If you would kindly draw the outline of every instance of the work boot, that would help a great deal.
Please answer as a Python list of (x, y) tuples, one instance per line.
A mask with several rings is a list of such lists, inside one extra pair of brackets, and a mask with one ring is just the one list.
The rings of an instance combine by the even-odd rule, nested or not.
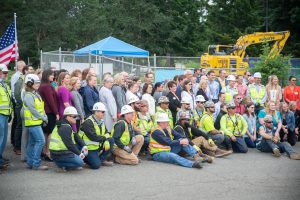
[(274, 148), (273, 151), (273, 156), (276, 157), (280, 157), (281, 155), (281, 154), (278, 148)]
[(206, 149), (203, 149), (203, 153), (213, 157), (216, 157), (216, 155), (214, 151)]
[(202, 163), (206, 163), (206, 162), (211, 164), (213, 162), (214, 158), (215, 157), (211, 157), (207, 155), (204, 157), (203, 158)]
[(111, 161), (106, 161), (106, 160), (102, 162), (102, 165), (105, 166), (113, 166), (113, 162)]
[(48, 166), (44, 166), (42, 165), (38, 167), (32, 167), (32, 170), (48, 170)]
[(58, 173), (66, 173), (67, 171), (65, 167), (61, 167), (63, 168), (59, 168), (55, 171)]
[(215, 157), (218, 158), (230, 155), (231, 153), (232, 155), (232, 150), (227, 151), (229, 150), (223, 150), (219, 148), (218, 147), (215, 153)]
[(195, 154), (193, 158), (194, 161), (203, 161), (203, 159), (199, 154)]
[(202, 165), (200, 161), (195, 161), (192, 166), (192, 168), (196, 168), (201, 169), (202, 167)]
[(292, 153), (294, 154), (290, 154), (290, 159), (295, 160), (300, 160), (300, 153)]

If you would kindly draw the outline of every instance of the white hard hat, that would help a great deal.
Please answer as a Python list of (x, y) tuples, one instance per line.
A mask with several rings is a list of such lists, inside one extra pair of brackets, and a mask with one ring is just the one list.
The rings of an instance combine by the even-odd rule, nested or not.
[(205, 102), (206, 101), (205, 98), (201, 95), (197, 95), (195, 101), (198, 102)]
[(180, 111), (178, 112), (179, 118), (179, 120), (187, 119), (191, 119), (189, 118), (191, 117), (189, 112), (185, 111)]
[(161, 96), (158, 100), (158, 104), (165, 103), (169, 103), (169, 101), (168, 97), (164, 96)]
[(255, 72), (257, 73), (254, 73), (253, 77), (256, 78), (262, 78), (261, 73), (259, 72)]
[(66, 108), (65, 109), (63, 114), (64, 116), (71, 115), (78, 115), (78, 113), (75, 107), (71, 106), (70, 106)]
[(229, 108), (235, 108), (236, 106), (234, 102), (231, 102), (226, 105), (228, 109)]
[(105, 105), (103, 104), (104, 103), (98, 102), (94, 104), (93, 107), (93, 111), (102, 111), (106, 112), (107, 111)]
[(189, 98), (185, 96), (181, 99), (181, 104), (190, 104), (191, 103)]
[(128, 105), (124, 105), (121, 109), (121, 114), (119, 115), (123, 115), (129, 113), (133, 113), (134, 111), (132, 107)]
[(225, 80), (230, 81), (236, 81), (236, 79), (234, 75), (228, 75), (227, 79)]
[(204, 105), (205, 109), (206, 108), (215, 106), (214, 102), (210, 101), (206, 101)]
[(156, 122), (169, 122), (169, 118), (167, 114), (165, 113), (159, 113), (156, 119)]
[(130, 104), (140, 101), (140, 100), (136, 95), (132, 95), (129, 99), (128, 105), (129, 104)]
[(8, 72), (9, 71), (6, 65), (4, 64), (0, 64), (0, 71), (4, 72)]
[(28, 74), (25, 78), (25, 84), (30, 83), (34, 84), (35, 83), (40, 83), (40, 80), (38, 76), (34, 74)]

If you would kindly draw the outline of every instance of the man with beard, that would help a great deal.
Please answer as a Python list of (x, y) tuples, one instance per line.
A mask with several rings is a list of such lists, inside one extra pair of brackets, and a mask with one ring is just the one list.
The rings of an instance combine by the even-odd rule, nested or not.
[(136, 96), (134, 95), (129, 98), (129, 102), (128, 105), (132, 107), (132, 109), (136, 112), (133, 112), (133, 117), (132, 122), (133, 128), (136, 134), (140, 134), (141, 133), (141, 129), (138, 126), (138, 118), (137, 114), (140, 110), (140, 99)]

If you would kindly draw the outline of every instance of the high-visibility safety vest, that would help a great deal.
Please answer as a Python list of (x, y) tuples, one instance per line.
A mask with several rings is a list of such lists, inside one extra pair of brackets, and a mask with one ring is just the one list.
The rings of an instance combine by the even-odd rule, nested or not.
[(11, 95), (11, 91), (8, 85), (6, 85), (6, 90), (2, 84), (1, 82), (0, 84), (0, 114), (6, 115), (10, 115), (12, 111), (12, 104)]
[[(114, 129), (116, 125), (116, 124), (120, 123), (124, 123), (125, 125), (125, 130), (122, 134), (121, 138), (120, 139), (121, 143), (126, 146), (130, 143), (131, 137), (130, 139), (130, 134), (127, 122), (123, 120), (120, 120), (114, 124), (111, 132), (111, 136), (113, 137), (114, 133)], [(114, 148), (118, 147), (116, 146), (118, 145), (114, 144)]]
[[(101, 143), (90, 140), (84, 132), (80, 130), (78, 133), (79, 135), (84, 141), (88, 148), (88, 150), (98, 150), (100, 147)], [(85, 120), (89, 120), (92, 121), (95, 131), (96, 135), (99, 136), (101, 136), (100, 135), (104, 137), (109, 138), (108, 133), (105, 133), (106, 128), (104, 123), (101, 124), (101, 127), (99, 127), (99, 126), (95, 120), (92, 115)]]
[(230, 88), (229, 90), (229, 86), (227, 86), (223, 89), (225, 90), (223, 91), (225, 95), (225, 102), (228, 103), (232, 102), (233, 100), (233, 96), (237, 94), (238, 94), (238, 92), (237, 88), (233, 87), (235, 88)]
[(157, 107), (156, 108), (155, 119), (157, 118), (159, 113), (164, 113), (168, 115), (169, 120), (169, 124), (170, 128), (173, 128), (173, 119), (171, 111), (169, 110), (170, 109), (164, 110), (159, 106)]
[[(153, 154), (163, 152), (169, 152), (171, 151), (171, 147), (169, 146), (158, 143), (156, 140), (154, 140), (152, 136), (153, 132), (158, 130), (162, 134), (165, 136), (166, 136), (166, 133), (161, 128), (157, 127), (155, 128), (151, 131), (150, 136), (149, 148), (150, 154)], [(173, 141), (174, 137), (172, 134), (170, 129), (168, 129), (168, 134), (169, 136)]]
[[(24, 113), (25, 126), (34, 126), (41, 125), (43, 122), (43, 120), (35, 117), (34, 116), (29, 109), (25, 103), (23, 101)], [(30, 92), (27, 92), (27, 94), (30, 94), (34, 99), (34, 104), (35, 108), (39, 114), (40, 113), (43, 117), (45, 114), (44, 105), (44, 101), (42, 99), (38, 94), (34, 94)]]
[(177, 130), (179, 128), (181, 133), (183, 133), (186, 138), (188, 138), (192, 139), (193, 137), (193, 136), (190, 129), (188, 129), (189, 131), (189, 136), (187, 136), (185, 130), (184, 132), (184, 128), (180, 125), (177, 125), (173, 128)]
[(261, 103), (261, 101), (265, 95), (266, 91), (266, 90), (265, 86), (261, 85), (260, 84), (260, 89), (258, 93), (254, 84), (250, 84), (248, 89), (249, 91), (250, 98), (256, 103)]
[[(49, 149), (55, 151), (61, 151), (68, 150), (66, 146), (62, 140), (62, 139), (58, 133), (58, 128), (56, 125), (54, 129), (52, 132), (50, 140)], [(68, 124), (63, 124), (60, 126), (69, 126), (72, 131), (72, 141), (74, 145), (76, 144), (75, 140), (74, 133), (71, 126)]]
[(202, 112), (197, 111), (199, 110), (197, 109), (195, 109), (193, 113), (194, 117), (195, 125), (196, 128), (198, 128), (200, 127), (200, 121), (205, 111), (204, 109)]
[(144, 137), (145, 136), (149, 133), (151, 132), (151, 130), (154, 126), (154, 124), (149, 113), (148, 112), (146, 116), (142, 116), (139, 112), (137, 116), (138, 118), (138, 122), (137, 124), (141, 131), (141, 133)]
[[(234, 117), (231, 117), (227, 114), (225, 114), (225, 115), (221, 117), (227, 118), (226, 119), (226, 129), (230, 131), (234, 136), (241, 136), (243, 128), (243, 124), (242, 120), (244, 120), (244, 119), (241, 115), (237, 114), (234, 115)], [(223, 132), (226, 134), (226, 131)]]
[(207, 122), (214, 124), (214, 120), (212, 115), (210, 115), (206, 112), (204, 112), (200, 121), (200, 125), (199, 129), (205, 132), (209, 131), (204, 128), (205, 119), (208, 118), (207, 120), (209, 120), (205, 123), (209, 123)]

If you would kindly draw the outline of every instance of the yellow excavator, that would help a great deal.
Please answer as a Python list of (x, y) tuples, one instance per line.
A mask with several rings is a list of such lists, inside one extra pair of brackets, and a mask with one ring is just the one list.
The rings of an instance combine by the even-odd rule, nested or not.
[(235, 72), (238, 74), (242, 74), (246, 71), (249, 66), (247, 55), (245, 59), (246, 48), (250, 45), (254, 44), (270, 42), (274, 41), (274, 43), (269, 54), (270, 58), (274, 57), (280, 53), (284, 46), (290, 34), (290, 31), (284, 31), (280, 32), (255, 32), (255, 33), (242, 36), (238, 39), (235, 45), (208, 45), (208, 52), (203, 54), (201, 57), (201, 64), (200, 62), (201, 67), (207, 68), (228, 69), (228, 71)]

